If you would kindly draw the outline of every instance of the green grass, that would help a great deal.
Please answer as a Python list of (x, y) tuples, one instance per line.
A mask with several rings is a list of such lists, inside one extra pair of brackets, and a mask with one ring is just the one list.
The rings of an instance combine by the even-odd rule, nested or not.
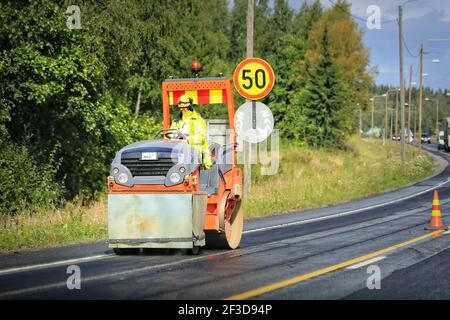
[[(320, 150), (292, 145), (284, 140), (281, 146), (281, 161), (278, 175), (262, 176), (258, 174), (259, 166), (254, 166), (252, 175), (253, 181), (251, 195), (244, 205), (246, 219), (250, 218), (325, 206), (348, 201), (387, 191), (422, 179), (432, 174), (434, 165), (431, 157), (422, 153), (417, 148), (407, 147), (407, 165), (402, 168), (400, 161), (400, 147), (398, 143), (388, 142), (384, 148), (379, 140), (364, 140), (354, 137), (349, 141), (347, 150), (341, 151)], [(12, 217), (0, 217), (0, 252), (99, 240), (107, 238), (107, 211), (106, 196), (102, 196), (103, 200), (88, 206), (82, 206), (80, 201), (75, 201), (60, 209), (28, 211)]]
[(105, 201), (100, 201), (88, 207), (83, 206), (77, 202), (67, 204), (64, 208), (60, 209), (47, 210), (41, 209), (33, 212), (25, 211), (18, 215), (13, 217), (2, 217), (0, 220), (0, 252), (17, 250), (27, 248), (27, 249), (38, 248), (63, 244), (76, 243), (92, 241), (107, 238), (107, 209)]
[(356, 136), (349, 140), (347, 150), (320, 150), (290, 145), (284, 140), (281, 147), (281, 157), (279, 173), (273, 176), (265, 176), (255, 175), (258, 169), (253, 170), (254, 181), (249, 199), (245, 204), (244, 209), (247, 218), (264, 216), (276, 213), (281, 213), (310, 208), (316, 208), (344, 202), (391, 190), (425, 178), (431, 175), (435, 166), (431, 157), (408, 145), (407, 152), (407, 161), (405, 166), (401, 167), (400, 144), (388, 141), (385, 147), (380, 140), (362, 140)]

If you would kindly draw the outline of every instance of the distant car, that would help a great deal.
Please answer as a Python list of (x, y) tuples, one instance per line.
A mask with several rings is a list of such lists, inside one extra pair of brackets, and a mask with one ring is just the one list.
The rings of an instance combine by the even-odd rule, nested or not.
[[(414, 140), (414, 137), (412, 131), (410, 131), (409, 136), (409, 142), (408, 140), (408, 136), (406, 128), (405, 131), (404, 135), (405, 139), (405, 142), (408, 143), (413, 144)], [(392, 138), (393, 141), (399, 141), (401, 140), (401, 136), (399, 135), (393, 135)]]
[(444, 131), (440, 131), (439, 133), (438, 144), (438, 150), (444, 149), (445, 147), (444, 135), (445, 135)]
[(431, 143), (431, 139), (428, 135), (427, 133), (423, 133), (421, 137), (421, 143), (426, 143), (430, 144)]

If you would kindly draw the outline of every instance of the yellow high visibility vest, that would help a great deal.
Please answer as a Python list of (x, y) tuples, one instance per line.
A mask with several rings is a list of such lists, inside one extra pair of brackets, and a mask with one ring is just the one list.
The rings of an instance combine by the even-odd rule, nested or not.
[(207, 130), (206, 122), (197, 112), (187, 110), (183, 115), (181, 120), (173, 120), (170, 128), (178, 130), (188, 137), (188, 141), (190, 145), (200, 153), (203, 165), (206, 170), (210, 169), (212, 165), (212, 161), (210, 155), (208, 145), (206, 139), (206, 128)]

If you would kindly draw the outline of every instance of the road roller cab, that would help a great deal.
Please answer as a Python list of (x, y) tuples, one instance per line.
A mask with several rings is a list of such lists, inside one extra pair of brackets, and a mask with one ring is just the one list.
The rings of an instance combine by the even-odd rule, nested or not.
[[(236, 165), (236, 140), (234, 128), (234, 105), (231, 78), (216, 78), (173, 79), (167, 80), (162, 84), (163, 118), (163, 127), (157, 139), (137, 142), (123, 148), (117, 153), (112, 163), (108, 184), (108, 222), (109, 246), (118, 254), (127, 254), (138, 253), (141, 248), (178, 248), (191, 249), (196, 254), (201, 246), (235, 249), (239, 245), (243, 231), (242, 192), (242, 172)], [(170, 108), (176, 104), (179, 97), (184, 94), (192, 96), (194, 105), (209, 105), (209, 107), (227, 107), (228, 119), (208, 119), (206, 137), (213, 162), (212, 166), (208, 171), (202, 168), (199, 153), (191, 146), (181, 132), (170, 128)]]

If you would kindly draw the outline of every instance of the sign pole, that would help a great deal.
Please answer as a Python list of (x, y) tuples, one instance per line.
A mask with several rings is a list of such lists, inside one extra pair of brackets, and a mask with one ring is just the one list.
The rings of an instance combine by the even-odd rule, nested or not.
[[(244, 159), (244, 182), (243, 190), (244, 200), (248, 197), (251, 190), (251, 160), (252, 156), (251, 143), (243, 139), (244, 147), (243, 145)], [(248, 0), (247, 17), (247, 58), (253, 57), (253, 51), (254, 17), (254, 0)], [(254, 126), (256, 125), (256, 114), (253, 116)], [(254, 113), (256, 113), (256, 107), (253, 108), (255, 109)]]
[(252, 102), (252, 126), (253, 130), (256, 130), (257, 126), (256, 125), (256, 102), (254, 99)]
[(275, 81), (275, 76), (272, 68), (269, 63), (259, 58), (246, 58), (237, 65), (233, 77), (235, 87), (239, 94), (247, 100), (246, 104), (245, 112), (240, 114), (245, 114), (246, 123), (245, 124), (245, 130), (240, 132), (241, 141), (243, 141), (244, 170), (243, 177), (243, 196), (249, 196), (251, 188), (251, 164), (256, 162), (256, 154), (252, 156), (255, 146), (262, 141), (257, 138), (261, 132), (261, 127), (265, 130), (265, 119), (262, 123), (261, 116), (265, 117), (266, 113), (271, 111), (266, 106), (257, 101), (267, 96), (273, 88)]

